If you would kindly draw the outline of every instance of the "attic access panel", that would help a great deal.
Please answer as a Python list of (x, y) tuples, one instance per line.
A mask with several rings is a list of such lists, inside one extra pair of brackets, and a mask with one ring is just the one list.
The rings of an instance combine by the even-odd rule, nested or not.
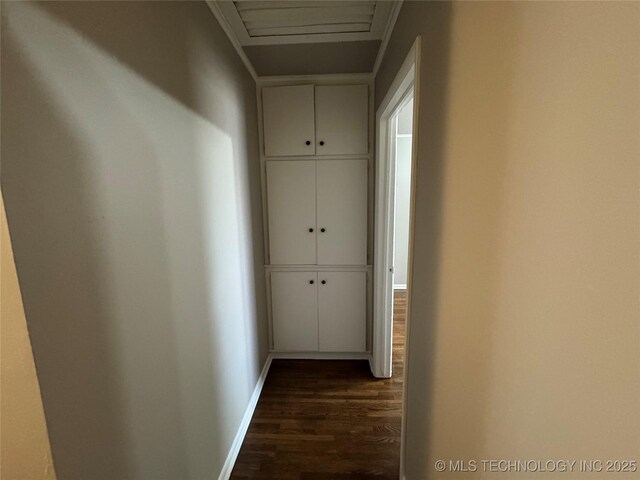
[(364, 1), (331, 1), (313, 0), (309, 1), (297, 0), (281, 1), (261, 0), (236, 0), (234, 1), (217, 1), (218, 5), (241, 45), (259, 45), (301, 43), (332, 42), (367, 40), (378, 40), (383, 37), (394, 2), (376, 0)]

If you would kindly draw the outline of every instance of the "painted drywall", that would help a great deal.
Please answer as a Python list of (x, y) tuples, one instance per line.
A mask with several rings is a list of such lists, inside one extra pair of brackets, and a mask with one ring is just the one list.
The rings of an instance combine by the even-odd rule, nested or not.
[(56, 480), (38, 381), (18, 282), (4, 206), (4, 201), (0, 195), (0, 249), (1, 253), (0, 266), (1, 273), (0, 286), (0, 440), (0, 469), (3, 479)]
[(57, 474), (59, 479), (210, 479), (218, 477), (267, 356), (266, 318), (255, 84), (204, 2), (2, 2), (2, 186)]
[(257, 73), (262, 76), (283, 75), (300, 75), (346, 73), (367, 73), (372, 71), (381, 41), (376, 39), (368, 41), (319, 43), (244, 46), (243, 49)]
[(408, 243), (409, 227), (410, 203), (411, 171), (411, 158), (413, 101), (411, 100), (398, 112), (397, 121), (397, 132), (395, 142), (396, 153), (395, 190), (394, 237), (394, 258), (393, 262), (394, 268), (393, 280), (395, 288), (406, 288), (407, 280)]
[[(640, 4), (631, 2), (407, 2), (402, 8), (376, 81), (376, 103), (380, 102), (418, 33), (422, 36), (412, 292), (409, 333), (406, 465), (406, 480), (453, 478), (531, 479), (538, 476), (567, 479), (637, 478), (637, 473), (582, 473), (577, 465), (573, 472), (521, 473), (484, 472), (481, 460), (640, 460), (640, 185)], [(436, 472), (435, 461), (478, 461), (475, 473)]]

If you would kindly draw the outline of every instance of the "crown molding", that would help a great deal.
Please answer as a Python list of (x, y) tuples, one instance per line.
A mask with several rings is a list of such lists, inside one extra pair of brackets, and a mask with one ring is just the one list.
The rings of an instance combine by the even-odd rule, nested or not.
[(206, 3), (237, 52), (248, 71), (256, 83), (259, 78), (253, 66), (244, 51), (240, 43), (233, 30), (228, 23), (226, 18), (223, 14), (216, 0), (206, 0)]
[(379, 50), (373, 68), (373, 75), (376, 76), (386, 52), (387, 47), (401, 9), (404, 2), (404, 0), (394, 0), (392, 7)]

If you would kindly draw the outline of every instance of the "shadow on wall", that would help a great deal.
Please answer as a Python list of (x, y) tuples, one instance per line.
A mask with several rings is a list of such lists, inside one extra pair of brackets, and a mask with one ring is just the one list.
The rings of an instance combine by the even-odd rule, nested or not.
[(191, 2), (74, 3), (53, 2), (41, 4), (19, 3), (2, 5), (2, 184), (58, 479), (145, 479), (211, 478), (219, 473), (267, 355), (266, 315), (262, 249), (261, 205), (254, 84), (205, 5)]

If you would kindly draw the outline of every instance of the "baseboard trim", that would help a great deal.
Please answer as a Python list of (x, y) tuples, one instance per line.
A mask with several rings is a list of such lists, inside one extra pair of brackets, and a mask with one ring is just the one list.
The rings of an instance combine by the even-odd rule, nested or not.
[(271, 352), (271, 357), (274, 359), (301, 359), (324, 360), (370, 360), (371, 356), (371, 352), (357, 352), (353, 353), (333, 352)]
[(270, 353), (266, 359), (265, 364), (257, 382), (235, 437), (220, 474), (217, 480), (228, 480), (231, 474), (245, 437), (260, 396), (263, 387), (272, 362), (273, 357)]
[(407, 285), (405, 284), (394, 284), (393, 287), (394, 290), (405, 290), (407, 289)]

